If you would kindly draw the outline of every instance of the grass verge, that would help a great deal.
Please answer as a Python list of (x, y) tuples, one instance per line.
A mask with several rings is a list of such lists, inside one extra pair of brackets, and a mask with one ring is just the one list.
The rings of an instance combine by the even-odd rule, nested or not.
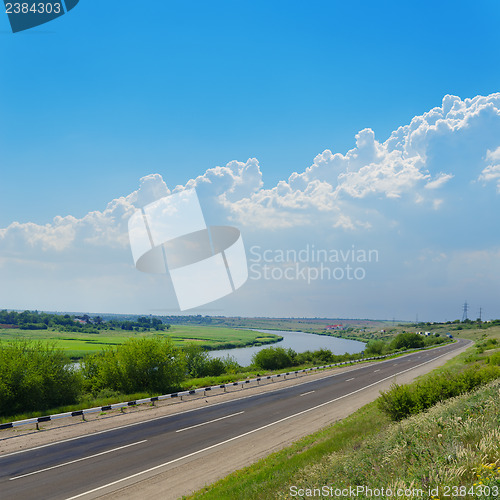
[[(212, 500), (257, 500), (320, 497), (324, 486), (342, 489), (359, 486), (397, 490), (402, 488), (403, 494), (397, 498), (415, 498), (415, 494), (405, 495), (404, 489), (415, 489), (421, 498), (434, 499), (457, 498), (476, 499), (499, 498), (500, 478), (500, 378), (475, 391), (437, 404), (429, 410), (396, 423), (391, 423), (376, 401), (362, 408), (345, 419), (302, 439), (291, 446), (230, 475), (186, 498)], [(467, 365), (489, 363), (497, 359), (494, 351), (480, 357), (473, 353), (478, 349), (472, 347), (464, 354), (452, 360), (436, 372), (447, 370), (458, 373)], [(431, 380), (437, 374), (432, 371), (419, 381)], [(359, 493), (355, 498), (373, 498), (373, 495)]]

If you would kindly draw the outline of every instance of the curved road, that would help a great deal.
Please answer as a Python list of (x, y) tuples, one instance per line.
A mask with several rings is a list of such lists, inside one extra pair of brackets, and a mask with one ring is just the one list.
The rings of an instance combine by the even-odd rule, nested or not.
[(18, 452), (0, 456), (0, 497), (5, 500), (96, 498), (100, 495), (163, 471), (167, 466), (193, 458), (249, 436), (254, 436), (281, 424), (310, 416), (316, 409), (342, 403), (343, 399), (355, 395), (404, 373), (410, 372), (452, 352), (463, 349), (470, 341), (458, 340), (456, 343), (430, 350), (417, 352), (399, 358), (357, 367), (346, 372), (336, 372), (318, 380), (306, 381), (294, 386), (232, 400), (176, 414)]

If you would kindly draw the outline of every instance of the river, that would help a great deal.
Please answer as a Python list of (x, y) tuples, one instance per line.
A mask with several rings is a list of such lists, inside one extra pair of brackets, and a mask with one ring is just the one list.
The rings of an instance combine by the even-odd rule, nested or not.
[(273, 346), (282, 347), (286, 349), (291, 348), (298, 353), (310, 350), (312, 351), (324, 348), (330, 350), (335, 354), (343, 354), (347, 353), (352, 354), (362, 352), (366, 345), (362, 342), (337, 338), (329, 336), (306, 333), (274, 330), (254, 330), (259, 332), (275, 334), (283, 337), (283, 340), (277, 343), (260, 346), (209, 351), (210, 357), (224, 357), (228, 355), (232, 357), (242, 366), (250, 366), (253, 354), (267, 347)]

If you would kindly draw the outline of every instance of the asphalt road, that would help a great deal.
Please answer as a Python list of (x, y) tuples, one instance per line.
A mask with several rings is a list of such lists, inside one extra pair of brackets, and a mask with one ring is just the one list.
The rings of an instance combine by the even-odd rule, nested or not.
[(0, 456), (0, 499), (5, 500), (60, 499), (87, 498), (94, 497), (114, 482), (118, 487), (126, 481), (143, 479), (145, 475), (161, 469), (165, 466), (197, 455), (286, 421), (303, 417), (318, 408), (342, 403), (342, 399), (425, 364), (454, 350), (462, 348), (469, 341), (459, 340), (454, 344), (352, 369), (347, 372), (339, 372), (317, 380), (307, 381), (294, 386), (232, 400), (143, 422), (15, 453)]

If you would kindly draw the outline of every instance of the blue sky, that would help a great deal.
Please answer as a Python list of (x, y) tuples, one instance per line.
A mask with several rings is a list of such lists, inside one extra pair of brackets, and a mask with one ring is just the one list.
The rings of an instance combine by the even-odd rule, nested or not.
[[(394, 131), (441, 104), (445, 94), (457, 95), (461, 100), (500, 92), (500, 6), (497, 1), (421, 3), (383, 2), (263, 2), (206, 1), (178, 2), (155, 0), (148, 2), (82, 0), (68, 15), (34, 29), (12, 35), (5, 15), (0, 17), (0, 228), (8, 228), (13, 222), (49, 225), (57, 215), (81, 219), (92, 211), (104, 211), (109, 202), (137, 191), (141, 178), (158, 172), (170, 190), (233, 160), (245, 163), (250, 158), (258, 159), (263, 189), (269, 189), (312, 166), (316, 156), (327, 150), (344, 155), (356, 146), (356, 134), (369, 127), (379, 143), (384, 143)], [(487, 162), (471, 177), (462, 179), (455, 169), (465, 153), (453, 142), (460, 139), (453, 135), (447, 141), (430, 143), (424, 167), (434, 181), (440, 173), (454, 175), (454, 186), (461, 184), (475, 193), (451, 190), (439, 198), (441, 224), (449, 225), (459, 217), (476, 238), (472, 250), (497, 251), (496, 219), (491, 215), (498, 206), (498, 193), (469, 183), (479, 178)], [(443, 241), (434, 250), (448, 254), (458, 250), (438, 227), (435, 217), (416, 211), (412, 202), (402, 201), (392, 207), (370, 205), (369, 210), (402, 213), (401, 234), (415, 235), (417, 241), (430, 232)], [(78, 309), (77, 304), (63, 303), (55, 292), (52, 300), (24, 299), (20, 296), (3, 298), (0, 307), (60, 309)], [(495, 127), (485, 121), (469, 139), (479, 148), (475, 158), (485, 159), (488, 151), (495, 152)], [(249, 307), (238, 306), (235, 296), (221, 306), (226, 313), (259, 314), (258, 291), (244, 297)], [(335, 245), (349, 245), (355, 240), (364, 245), (379, 238), (383, 231), (379, 229), (376, 237), (360, 233), (338, 236)], [(303, 306), (302, 315), (342, 315), (342, 308), (334, 309), (325, 304)], [(416, 307), (401, 304), (380, 312), (380, 317), (413, 317)], [(334, 208), (351, 215), (369, 209), (357, 195), (345, 206)], [(292, 223), (298, 233), (288, 232), (285, 240), (303, 247), (304, 226)], [(243, 226), (237, 215), (243, 204), (233, 198), (227, 219)], [(465, 284), (448, 306), (450, 317), (468, 292)], [(361, 316), (378, 316), (368, 299), (358, 308)], [(464, 196), (475, 196), (475, 210), (460, 210)], [(271, 234), (257, 235), (247, 228), (248, 240), (272, 240)], [(285, 302), (276, 305), (277, 314), (292, 314), (297, 307), (287, 309)], [(119, 300), (102, 303), (107, 310), (120, 309)], [(317, 236), (316, 245), (333, 245), (327, 239)], [(22, 241), (10, 255), (23, 255)], [(429, 306), (429, 316), (442, 317), (437, 309)], [(425, 296), (428, 284), (421, 284), (420, 296)], [(89, 300), (84, 310), (100, 305)], [(81, 276), (75, 268), (64, 273)], [(310, 294), (310, 287), (294, 294)], [(384, 205), (393, 196), (385, 192)], [(14, 280), (8, 272), (2, 280)], [(320, 286), (317, 293), (329, 297)], [(315, 235), (314, 225), (305, 226)]]

